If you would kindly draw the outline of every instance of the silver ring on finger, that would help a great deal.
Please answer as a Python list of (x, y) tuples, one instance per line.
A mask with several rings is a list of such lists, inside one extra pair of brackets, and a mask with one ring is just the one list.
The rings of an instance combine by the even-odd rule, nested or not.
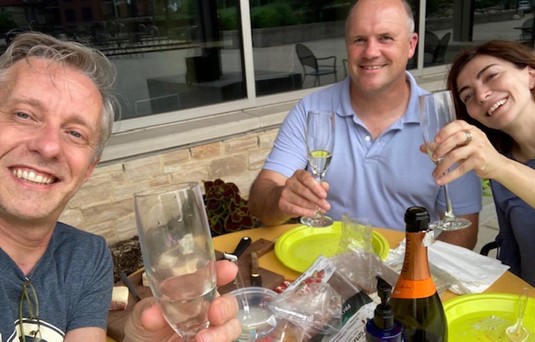
[(466, 136), (466, 140), (465, 141), (461, 146), (465, 146), (469, 144), (472, 140), (473, 137), (471, 132), (469, 132), (471, 131), (467, 129), (465, 130), (464, 131)]

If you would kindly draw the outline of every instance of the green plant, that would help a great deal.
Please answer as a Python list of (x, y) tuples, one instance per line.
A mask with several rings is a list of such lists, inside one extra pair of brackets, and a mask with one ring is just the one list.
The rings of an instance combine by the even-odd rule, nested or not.
[(0, 32), (4, 32), (17, 27), (17, 25), (13, 19), (11, 12), (10, 12), (6, 10), (1, 10), (0, 13)]
[(482, 179), (481, 181), (482, 185), (482, 195), (485, 197), (491, 197), (492, 195), (492, 193), (490, 185), (490, 180), (486, 179)]
[(220, 23), (222, 31), (223, 30), (236, 30), (238, 27), (237, 9), (235, 8), (224, 8), (226, 9), (221, 9), (219, 12)]
[(246, 229), (260, 227), (260, 222), (250, 214), (246, 200), (241, 197), (238, 187), (233, 183), (227, 183), (220, 179), (212, 181), (204, 181), (205, 195), (203, 196), (210, 226), (212, 232), (212, 236), (216, 236), (230, 232)]
[(251, 11), (251, 22), (253, 28), (264, 28), (282, 26), (299, 24), (301, 21), (298, 14), (290, 6), (290, 5), (284, 2), (276, 2), (269, 5), (253, 7)]

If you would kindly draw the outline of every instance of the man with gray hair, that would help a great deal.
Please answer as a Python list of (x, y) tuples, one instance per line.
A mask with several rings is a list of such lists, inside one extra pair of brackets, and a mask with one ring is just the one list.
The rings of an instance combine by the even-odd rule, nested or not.
[[(91, 175), (97, 164), (112, 129), (117, 102), (112, 90), (117, 71), (102, 53), (77, 43), (61, 41), (43, 34), (30, 32), (17, 35), (0, 58), (0, 270), (0, 304), (0, 341), (67, 341), (105, 341), (108, 311), (110, 306), (113, 281), (113, 271), (111, 254), (104, 239), (57, 221), (68, 202)], [(220, 331), (225, 340), (230, 341), (240, 333), (239, 323), (231, 320), (236, 311), (236, 303), (230, 298), (221, 298), (215, 304), (228, 309), (225, 314), (211, 315), (216, 326), (202, 332), (209, 338)], [(155, 309), (145, 312), (142, 305), (131, 320), (130, 329), (136, 332), (135, 341), (154, 341), (152, 332), (143, 325), (149, 317), (158, 322), (162, 315)], [(224, 264), (219, 269), (226, 281), (235, 274), (235, 269)], [(173, 334), (172, 328), (161, 325), (159, 333)]]
[[(322, 89), (303, 98), (290, 112), (283, 123), (263, 168), (251, 187), (249, 205), (251, 212), (265, 224), (280, 224), (293, 217), (305, 216), (313, 217), (318, 209), (339, 221), (344, 214), (365, 221), (374, 226), (404, 230), (403, 213), (409, 206), (420, 205), (428, 208), (434, 220), (446, 210), (443, 191), (436, 183), (432, 175), (435, 166), (428, 157), (419, 152), (419, 147), (423, 142), (419, 125), (418, 96), (427, 92), (418, 86), (413, 76), (406, 71), (407, 62), (415, 53), (418, 37), (414, 30), (414, 19), (410, 5), (405, 0), (358, 0), (351, 9), (346, 22), (345, 42), (347, 51), (349, 76), (343, 81)], [(335, 113), (335, 139), (331, 162), (322, 182), (318, 183), (307, 171), (306, 123), (309, 110), (323, 110)], [(481, 183), (473, 173), (450, 185), (450, 189), (455, 213), (471, 220), (471, 227), (460, 231), (442, 233), (439, 239), (473, 249), (477, 240), (478, 214), (481, 209)]]

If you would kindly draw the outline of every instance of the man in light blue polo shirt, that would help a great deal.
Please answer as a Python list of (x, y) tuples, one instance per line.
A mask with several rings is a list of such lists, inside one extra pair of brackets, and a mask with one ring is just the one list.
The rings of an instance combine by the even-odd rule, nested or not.
[[(309, 95), (300, 101), (292, 110), (282, 124), (278, 136), (262, 170), (252, 186), (249, 199), (250, 210), (265, 224), (278, 224), (296, 216), (313, 216), (317, 207), (336, 220), (340, 220), (343, 214), (366, 221), (375, 226), (404, 230), (403, 216), (406, 209), (413, 205), (425, 206), (430, 212), (434, 221), (445, 209), (444, 194), (431, 175), (435, 166), (428, 156), (420, 152), (419, 147), (423, 142), (418, 119), (418, 96), (427, 92), (418, 87), (413, 77), (405, 69), (408, 59), (414, 55), (418, 39), (410, 6), (403, 0), (359, 0), (351, 10), (346, 23), (346, 43), (348, 54), (349, 77), (343, 81)], [(306, 171), (307, 161), (305, 137), (307, 112), (312, 109), (335, 111), (335, 144), (331, 163), (325, 175), (324, 182), (320, 184)], [(481, 209), (481, 183), (473, 172), (449, 185), (455, 214), (471, 220), (471, 228), (441, 234), (441, 240), (472, 248), (477, 242), (478, 214)]]

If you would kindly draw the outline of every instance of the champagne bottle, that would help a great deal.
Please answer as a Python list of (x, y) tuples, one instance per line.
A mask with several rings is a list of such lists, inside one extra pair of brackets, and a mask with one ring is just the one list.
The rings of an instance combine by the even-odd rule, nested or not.
[(406, 247), (404, 261), (400, 275), (392, 293), (391, 304), (394, 314), (394, 318), (402, 323), (404, 330), (404, 342), (417, 341), (447, 341), (447, 324), (442, 304), (431, 275), (428, 262), (427, 247), (424, 243), (424, 238), (428, 230), (429, 214), (425, 208), (419, 207), (409, 207), (405, 213), (406, 233)]

